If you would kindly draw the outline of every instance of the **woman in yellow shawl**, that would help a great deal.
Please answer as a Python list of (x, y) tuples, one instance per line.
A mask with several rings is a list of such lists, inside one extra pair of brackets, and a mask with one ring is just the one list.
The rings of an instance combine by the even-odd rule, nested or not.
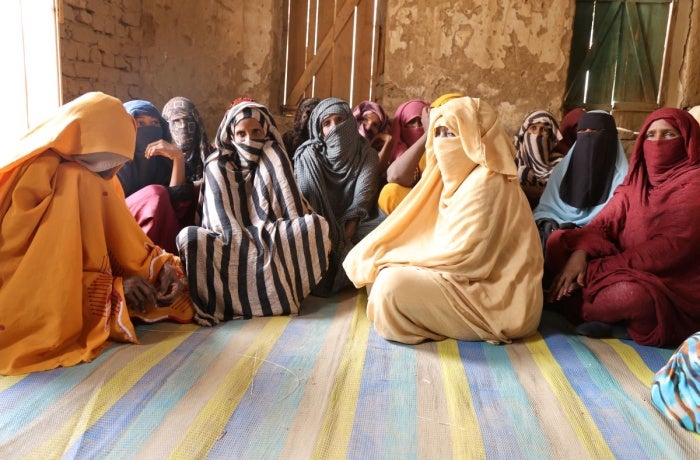
[(500, 125), (495, 111), (482, 100), (465, 97), (451, 100), (431, 111), (426, 150), (426, 169), (420, 182), (392, 214), (348, 254), (343, 265), (349, 277), (357, 287), (371, 286), (366, 312), (378, 333), (389, 340), (412, 344), (449, 337), (461, 340), (484, 340), (492, 342), (506, 342), (533, 334), (538, 327), (542, 308), (541, 282), (543, 263), (538, 234), (530, 208), (517, 180), (513, 146)]
[[(135, 121), (125, 110), (119, 100), (101, 93), (89, 93), (61, 107), (56, 114), (26, 134), (14, 149), (0, 161), (0, 374), (17, 374), (68, 366), (92, 359), (101, 352), (108, 340), (138, 342), (126, 304), (136, 307), (134, 313), (150, 321), (169, 317), (183, 322), (192, 319), (193, 309), (180, 278), (181, 270), (178, 259), (153, 244), (136, 223), (126, 206), (122, 189), (116, 179), (116, 170), (133, 156), (136, 130)], [(156, 308), (156, 304), (169, 304), (169, 308)]]

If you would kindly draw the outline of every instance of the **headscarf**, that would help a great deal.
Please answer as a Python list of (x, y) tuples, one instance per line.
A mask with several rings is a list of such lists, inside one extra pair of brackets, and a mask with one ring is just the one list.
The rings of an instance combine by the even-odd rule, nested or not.
[[(543, 110), (532, 112), (526, 116), (514, 140), (514, 145), (517, 152), (518, 176), (522, 184), (535, 185), (535, 183), (545, 184), (553, 167), (561, 160), (562, 155), (554, 151), (554, 146), (562, 137), (558, 124), (552, 114)], [(552, 134), (545, 138), (528, 132), (528, 128), (535, 123), (543, 123), (551, 126)]]
[[(576, 207), (564, 201), (560, 192), (561, 185), (565, 174), (571, 169), (570, 165), (576, 155), (582, 154), (586, 158), (591, 150), (586, 150), (578, 146), (580, 142), (584, 142), (583, 134), (576, 143), (570, 153), (564, 157), (562, 161), (553, 168), (544, 191), (534, 212), (535, 220), (548, 219), (553, 220), (559, 224), (570, 223), (580, 227), (589, 223), (603, 208), (612, 196), (616, 188), (625, 179), (628, 169), (628, 161), (623, 146), (618, 137), (614, 139), (615, 150), (607, 153), (614, 159), (612, 166), (607, 166), (612, 169), (613, 173), (609, 189), (606, 195), (601, 195), (601, 203), (588, 207)], [(580, 182), (586, 182), (585, 177), (593, 172), (584, 161), (584, 170), (589, 174), (583, 173), (584, 179)], [(603, 111), (588, 112), (585, 116), (596, 114), (608, 114)], [(602, 177), (606, 176), (607, 172), (603, 171)], [(597, 181), (594, 177), (591, 183)], [(587, 133), (593, 135), (598, 133)]]
[(586, 113), (586, 110), (582, 108), (574, 108), (565, 115), (560, 124), (560, 130), (562, 137), (554, 148), (563, 155), (566, 155), (576, 141), (577, 137), (577, 124), (582, 115)]
[[(324, 165), (328, 171), (340, 176), (339, 180), (349, 179), (353, 173), (361, 168), (371, 151), (358, 133), (349, 105), (345, 101), (335, 98), (323, 99), (312, 112), (309, 124), (310, 138), (297, 151), (304, 147), (312, 147), (326, 159)], [(323, 120), (334, 113), (346, 117), (345, 121), (336, 126), (324, 138), (322, 124)]]
[(700, 105), (696, 105), (688, 110), (688, 111), (700, 124)]
[[(0, 184), (5, 181), (5, 175), (42, 152), (49, 150), (54, 151), (67, 161), (75, 161), (95, 172), (104, 171), (123, 164), (133, 158), (136, 127), (135, 121), (120, 107), (114, 107), (122, 103), (117, 99), (100, 92), (89, 92), (60, 107), (55, 115), (42, 122), (25, 134), (11, 150), (13, 154), (4, 156), (0, 161)], [(104, 131), (104, 136), (93, 134)]]
[(276, 123), (266, 107), (258, 103), (250, 101), (242, 101), (230, 108), (221, 122), (216, 134), (215, 145), (220, 157), (224, 158), (228, 161), (232, 161), (239, 167), (245, 168), (251, 163), (257, 163), (259, 157), (254, 154), (251, 155), (245, 148), (241, 148), (244, 144), (237, 143), (234, 136), (235, 126), (244, 119), (248, 118), (252, 118), (258, 121), (262, 127), (265, 134), (265, 138), (261, 140), (253, 140), (250, 142), (262, 145), (265, 140), (274, 140), (279, 146), (283, 145), (282, 137), (277, 128)]
[(136, 143), (133, 161), (128, 163), (119, 171), (118, 176), (127, 197), (146, 186), (156, 184), (169, 186), (172, 170), (172, 160), (159, 155), (149, 159), (144, 158), (146, 147), (151, 143), (161, 139), (171, 143), (171, 137), (167, 126), (167, 122), (152, 103), (142, 100), (133, 100), (123, 104), (124, 108), (135, 118), (145, 115), (158, 119), (161, 126), (143, 126), (137, 128)]
[(309, 139), (309, 129), (308, 129), (310, 114), (320, 101), (320, 98), (310, 97), (302, 100), (296, 109), (294, 122), (292, 130), (285, 132), (283, 136), (284, 144), (286, 151), (290, 158), (292, 158), (296, 149), (304, 142)]
[(430, 104), (430, 108), (436, 108), (441, 106), (445, 103), (453, 99), (458, 98), (464, 97), (463, 93), (452, 92), (454, 93), (446, 93), (442, 95), (437, 98)]
[(193, 181), (201, 179), (203, 172), (203, 164), (210, 153), (210, 145), (203, 120), (195, 105), (186, 97), (173, 97), (163, 108), (162, 116), (167, 122), (170, 134), (175, 145), (183, 152), (185, 160), (185, 175), (188, 180)]
[(421, 126), (417, 127), (410, 127), (406, 125), (416, 117), (420, 118), (424, 108), (429, 106), (428, 102), (419, 99), (415, 99), (403, 103), (397, 108), (392, 121), (391, 133), (393, 145), (389, 162), (393, 162), (405, 152), (407, 148), (414, 144), (425, 132), (425, 127)]
[(378, 131), (380, 133), (387, 130), (389, 121), (384, 109), (377, 103), (370, 101), (362, 101), (351, 111), (357, 123), (357, 129), (364, 138), (368, 140), (371, 140), (372, 133), (368, 132), (364, 127), (362, 121), (366, 112), (371, 112), (375, 114), (379, 117), (380, 125)]
[[(589, 208), (607, 201), (611, 190), (619, 144), (619, 139), (614, 118), (607, 112), (590, 112), (582, 115), (578, 123), (578, 136), (570, 154), (569, 165), (560, 184), (559, 192), (563, 201), (573, 207), (578, 208)], [(594, 130), (591, 132), (583, 132), (588, 129)]]
[[(700, 128), (697, 121), (686, 111), (675, 108), (662, 108), (653, 112), (648, 116), (639, 132), (630, 160), (629, 173), (624, 183), (636, 189), (645, 196), (648, 192), (649, 185), (655, 186), (671, 180), (689, 170), (700, 166)], [(664, 119), (679, 131), (680, 137), (674, 140), (646, 141), (646, 134), (651, 124), (658, 119)], [(654, 163), (650, 161), (653, 157)], [(652, 158), (652, 148), (654, 153)]]

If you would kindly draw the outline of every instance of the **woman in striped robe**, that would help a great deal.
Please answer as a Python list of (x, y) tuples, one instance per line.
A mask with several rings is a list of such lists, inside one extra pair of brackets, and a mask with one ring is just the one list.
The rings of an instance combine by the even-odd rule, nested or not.
[(326, 271), (330, 246), (328, 222), (312, 209), (299, 190), (279, 132), (272, 117), (264, 106), (246, 100), (229, 109), (218, 130), (215, 141), (216, 151), (206, 160), (201, 227), (187, 227), (180, 232), (177, 239), (178, 248), (186, 267), (191, 295), (196, 307), (195, 321), (203, 325), (214, 325), (221, 321), (244, 317), (298, 314), (300, 302), (318, 282)]
[(549, 177), (553, 169), (562, 159), (563, 155), (555, 150), (556, 144), (563, 138), (557, 122), (551, 113), (543, 110), (539, 110), (530, 113), (526, 116), (518, 132), (514, 138), (514, 146), (517, 152), (516, 159), (519, 180), (532, 209), (536, 207), (543, 192)]

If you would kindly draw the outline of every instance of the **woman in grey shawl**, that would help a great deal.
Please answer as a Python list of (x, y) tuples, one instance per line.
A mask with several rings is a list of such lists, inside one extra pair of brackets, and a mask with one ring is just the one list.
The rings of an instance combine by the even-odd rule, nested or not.
[(358, 132), (355, 119), (347, 102), (336, 98), (329, 98), (320, 102), (311, 114), (309, 123), (310, 139), (298, 147), (294, 155), (294, 169), (300, 189), (313, 208), (329, 221), (332, 246), (328, 271), (321, 282), (313, 291), (315, 295), (326, 296), (352, 285), (345, 274), (341, 264), (350, 249), (380, 223), (384, 216), (377, 216), (377, 197), (379, 185), (378, 162), (377, 153)]
[[(202, 325), (213, 325), (220, 321), (243, 317), (297, 314), (301, 301), (319, 281), (327, 268), (330, 245), (327, 220), (314, 212), (297, 187), (292, 168), (273, 118), (264, 106), (245, 100), (228, 110), (218, 130), (215, 141), (216, 149), (206, 160), (201, 227), (187, 227), (178, 234), (177, 242), (180, 255), (185, 263), (191, 296), (195, 305), (195, 320)], [(252, 123), (256, 129), (245, 128)]]

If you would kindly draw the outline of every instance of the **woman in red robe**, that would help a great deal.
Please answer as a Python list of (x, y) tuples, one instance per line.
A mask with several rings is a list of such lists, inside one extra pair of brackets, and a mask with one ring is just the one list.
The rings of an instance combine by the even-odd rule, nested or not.
[(547, 269), (556, 274), (549, 292), (549, 301), (565, 303), (567, 308), (576, 310), (584, 322), (575, 329), (580, 334), (598, 337), (616, 336), (625, 331), (639, 344), (654, 346), (673, 346), (700, 329), (700, 171), (700, 126), (691, 115), (681, 109), (663, 108), (652, 113), (645, 121), (632, 153), (628, 175), (603, 210), (584, 228), (554, 232), (547, 243)]

